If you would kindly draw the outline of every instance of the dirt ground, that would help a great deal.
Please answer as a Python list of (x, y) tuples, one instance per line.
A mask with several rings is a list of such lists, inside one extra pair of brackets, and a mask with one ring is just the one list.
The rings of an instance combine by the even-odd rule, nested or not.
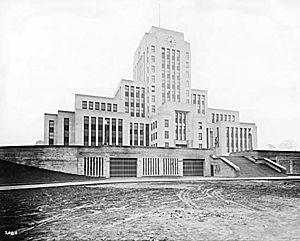
[(224, 182), (152, 183), (121, 184), (24, 190), (0, 192), (0, 240), (143, 240), (300, 240), (300, 183), (284, 182), (225, 181)]

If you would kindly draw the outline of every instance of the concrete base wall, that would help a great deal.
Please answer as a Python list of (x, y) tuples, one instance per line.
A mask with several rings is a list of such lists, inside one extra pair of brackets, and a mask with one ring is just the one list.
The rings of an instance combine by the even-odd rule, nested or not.
[(36, 167), (49, 170), (67, 173), (74, 174), (81, 174), (80, 171), (82, 164), (78, 158), (78, 152), (77, 148), (71, 147), (58, 147), (30, 146), (23, 147), (0, 147), (0, 160), (4, 160), (19, 164)]
[(109, 146), (95, 147), (71, 146), (67, 147), (61, 146), (18, 146), (14, 147), (0, 147), (0, 160), (4, 160), (24, 165), (32, 166), (44, 169), (61, 172), (80, 175), (84, 175), (84, 157), (102, 157), (104, 160), (104, 176), (109, 179), (110, 158), (137, 158), (138, 162), (138, 166), (137, 177), (141, 177), (142, 172), (141, 167), (141, 162), (143, 158), (178, 158), (179, 162), (179, 171), (178, 176), (183, 176), (182, 165), (182, 161), (184, 158), (197, 159), (204, 159), (204, 176), (210, 176), (210, 155), (212, 155), (212, 150), (189, 149), (177, 148), (164, 148), (142, 147), (113, 147)]
[(214, 171), (214, 176), (217, 177), (230, 177), (232, 178), (237, 176), (236, 171), (230, 166), (220, 159), (212, 159), (211, 157), (210, 164), (211, 165), (213, 165)]

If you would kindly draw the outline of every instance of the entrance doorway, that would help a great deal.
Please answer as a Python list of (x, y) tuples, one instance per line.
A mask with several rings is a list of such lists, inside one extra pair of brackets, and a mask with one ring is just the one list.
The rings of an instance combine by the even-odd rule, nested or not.
[(211, 172), (211, 176), (214, 176), (215, 173), (214, 168), (215, 170), (214, 165), (209, 166), (212, 168), (210, 168)]

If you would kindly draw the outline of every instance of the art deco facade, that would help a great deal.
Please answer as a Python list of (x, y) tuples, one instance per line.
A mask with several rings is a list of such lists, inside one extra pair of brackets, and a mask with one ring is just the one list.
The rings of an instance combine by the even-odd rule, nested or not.
[(44, 141), (46, 145), (70, 145), (101, 146), (105, 145), (122, 146), (180, 147), (186, 148), (215, 149), (215, 154), (224, 155), (233, 152), (255, 149), (257, 145), (257, 129), (254, 123), (240, 123), (238, 111), (208, 108), (208, 91), (191, 88), (191, 57), (190, 44), (184, 40), (184, 34), (179, 32), (156, 27), (152, 27), (149, 32), (144, 35), (134, 55), (133, 68), (133, 80), (121, 80), (112, 98), (79, 94), (75, 95), (75, 111), (60, 111), (56, 114), (45, 114), (44, 125)]

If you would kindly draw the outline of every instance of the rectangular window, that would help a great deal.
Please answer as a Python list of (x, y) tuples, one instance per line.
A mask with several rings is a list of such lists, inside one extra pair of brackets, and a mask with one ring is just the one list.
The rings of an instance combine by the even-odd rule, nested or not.
[(193, 104), (196, 104), (196, 94), (193, 94), (193, 100), (192, 98)]
[(155, 66), (153, 65), (152, 64), (151, 69), (152, 73), (156, 72), (155, 71)]
[(134, 145), (137, 146), (138, 146), (138, 123), (134, 123)]
[(98, 146), (104, 145), (103, 144), (103, 119), (102, 117), (98, 117)]
[(240, 128), (240, 150), (243, 151), (243, 128)]
[(235, 116), (233, 114), (232, 119), (232, 121), (235, 122)]
[(215, 146), (218, 147), (219, 147), (220, 133), (219, 127), (216, 128), (216, 133)]
[(155, 113), (155, 105), (152, 105), (152, 113)]
[(136, 102), (136, 117), (140, 117), (140, 87), (136, 87), (136, 100), (135, 98)]
[(165, 139), (169, 139), (169, 131), (165, 131)]
[(133, 144), (133, 123), (130, 123), (130, 146), (134, 145)]
[(229, 132), (229, 127), (226, 127), (226, 136), (227, 144), (226, 142), (227, 149), (228, 154), (230, 151), (230, 141), (229, 134), (230, 130)]
[(95, 110), (99, 110), (100, 108), (100, 103), (99, 102), (95, 102)]
[(112, 118), (112, 145), (116, 145), (116, 135), (117, 133), (116, 126), (117, 122), (116, 124), (116, 119), (114, 118)]
[(231, 115), (228, 115), (228, 121), (231, 121)]
[(142, 123), (140, 123), (140, 146), (144, 146), (144, 124)]
[(247, 128), (244, 128), (244, 150), (247, 150)]
[(96, 117), (91, 117), (91, 146), (96, 146)]
[(54, 120), (49, 120), (49, 145), (54, 145)]
[(87, 109), (87, 101), (82, 101), (82, 109)]
[(219, 114), (216, 114), (216, 122), (220, 121), (219, 120)]
[(198, 129), (201, 130), (202, 130), (202, 122), (198, 122)]
[(105, 111), (106, 109), (106, 104), (105, 103), (101, 103), (101, 111)]
[(145, 117), (145, 88), (141, 88), (141, 116), (144, 117)]
[(112, 111), (112, 104), (111, 103), (107, 103), (107, 111)]
[(127, 85), (125, 85), (125, 113), (129, 113), (129, 86)]
[(155, 95), (153, 95), (151, 96), (152, 102), (155, 102)]
[(201, 95), (197, 95), (197, 99), (198, 109), (198, 113), (201, 114)]
[(168, 148), (169, 146), (169, 142), (165, 142), (165, 147)]
[(149, 146), (149, 124), (146, 124), (146, 146)]
[(167, 127), (168, 129), (169, 125), (169, 120), (167, 119), (165, 119), (165, 127)]
[(234, 127), (231, 127), (231, 151), (234, 152)]
[(151, 56), (151, 59), (152, 63), (155, 63), (155, 56)]
[(155, 53), (155, 46), (153, 45), (151, 45), (151, 52), (154, 53)]
[(198, 140), (202, 140), (202, 133), (198, 133)]
[(223, 121), (223, 114), (220, 114), (220, 121)]
[(122, 119), (118, 119), (118, 145), (121, 146), (123, 145), (123, 121)]
[(129, 96), (129, 86), (127, 85), (125, 85), (125, 96)]
[(239, 147), (238, 136), (239, 138), (238, 133), (238, 128), (236, 128), (235, 133), (236, 149), (237, 152), (239, 149)]
[(89, 101), (89, 110), (93, 110), (93, 102), (91, 101)]
[(206, 107), (205, 102), (205, 95), (202, 95), (202, 114), (205, 115), (205, 105)]
[(113, 104), (113, 112), (117, 112), (117, 104)]
[(130, 115), (133, 116), (134, 116), (134, 86), (131, 86), (130, 89)]
[(64, 118), (64, 145), (67, 146), (69, 145), (69, 118)]
[(212, 123), (215, 123), (215, 115), (216, 114), (212, 113)]
[(107, 145), (111, 144), (110, 143), (110, 120), (109, 118), (105, 118), (104, 124), (105, 126), (104, 131), (105, 129), (105, 140), (104, 144)]
[(84, 116), (84, 146), (88, 146), (89, 144), (89, 118), (88, 116)]
[(155, 82), (155, 75), (152, 75), (151, 78), (152, 82)]
[(224, 121), (227, 121), (227, 115), (225, 113), (224, 117)]

